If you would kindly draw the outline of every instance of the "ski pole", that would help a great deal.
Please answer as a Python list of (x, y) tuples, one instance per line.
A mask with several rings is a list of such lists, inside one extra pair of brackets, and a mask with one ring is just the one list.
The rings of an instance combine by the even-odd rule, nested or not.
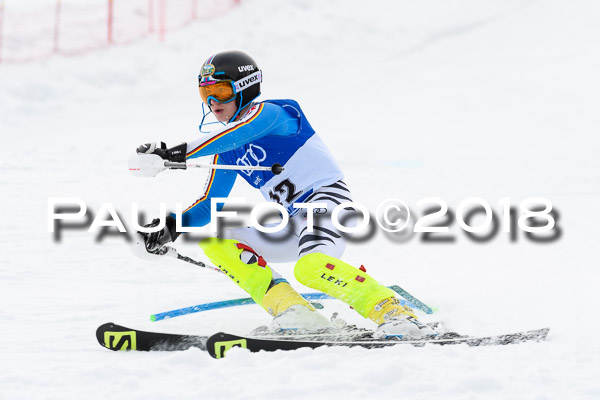
[(198, 168), (219, 169), (225, 170), (264, 171), (270, 171), (276, 175), (280, 174), (284, 169), (280, 163), (276, 163), (271, 166), (249, 166), (233, 165), (211, 164), (200, 164), (180, 162), (175, 162), (165, 161), (163, 165), (167, 168), (174, 169)]
[[(398, 285), (391, 285), (390, 288), (402, 297), (407, 300), (409, 307), (416, 308), (428, 314), (432, 314), (433, 310), (428, 306)], [(177, 259), (205, 268), (220, 272), (222, 272), (219, 268), (211, 265), (208, 265), (200, 261), (195, 260), (189, 257), (179, 254), (173, 247), (167, 246), (168, 250), (166, 254)], [(201, 308), (202, 305), (198, 305), (179, 310), (172, 310), (177, 315), (172, 315), (177, 316), (205, 310)], [(170, 318), (169, 312), (161, 314), (167, 314)], [(249, 303), (241, 303), (244, 304), (251, 304)], [(241, 305), (239, 304), (231, 304), (234, 305)], [(196, 309), (198, 306), (201, 309)], [(180, 312), (186, 310), (182, 313)], [(224, 307), (230, 306), (228, 305)]]
[(200, 261), (195, 260), (189, 257), (179, 254), (175, 248), (169, 246), (165, 246), (169, 249), (168, 250), (165, 254), (176, 259), (190, 263), (197, 266), (211, 270), (222, 272), (220, 269), (214, 266), (210, 265), (208, 265)]
[[(254, 300), (251, 298), (239, 298), (237, 299), (227, 300), (209, 303), (205, 303), (179, 309), (153, 314), (150, 317), (151, 321), (158, 321), (194, 313), (218, 309), (244, 305), (255, 304)], [(302, 293), (301, 296), (308, 300), (317, 300), (332, 299), (334, 298), (324, 293)], [(401, 305), (405, 305), (409, 307), (416, 308), (416, 305), (404, 299), (399, 299)]]
[(178, 162), (166, 161), (158, 155), (154, 154), (141, 154), (136, 152), (130, 155), (128, 162), (128, 169), (134, 176), (143, 177), (153, 177), (167, 169), (176, 169), (199, 168), (228, 170), (245, 171), (269, 171), (278, 176), (285, 169), (282, 165), (278, 163), (268, 166), (235, 165), (221, 164), (198, 164), (190, 162)]
[(428, 306), (399, 286), (397, 285), (393, 285), (389, 287), (414, 305), (414, 308), (418, 308), (428, 314), (432, 314), (433, 310)]

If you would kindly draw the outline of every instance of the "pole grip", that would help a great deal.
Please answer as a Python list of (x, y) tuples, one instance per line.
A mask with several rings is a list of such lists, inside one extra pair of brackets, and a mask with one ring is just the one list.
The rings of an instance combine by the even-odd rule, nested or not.
[(187, 166), (185, 162), (177, 162), (165, 161), (164, 166), (171, 169), (187, 169)]

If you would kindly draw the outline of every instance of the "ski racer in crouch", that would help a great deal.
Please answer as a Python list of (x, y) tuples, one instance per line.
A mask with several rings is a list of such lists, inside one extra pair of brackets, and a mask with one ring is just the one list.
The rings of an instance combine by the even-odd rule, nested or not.
[[(285, 169), (277, 175), (270, 171), (212, 169), (203, 196), (187, 208), (182, 215), (182, 226), (200, 227), (210, 223), (210, 198), (228, 196), (238, 175), (260, 191), (267, 200), (279, 203), (288, 211), (290, 220), (277, 240), (273, 240), (274, 234), (265, 235), (251, 227), (225, 229), (220, 237), (204, 239), (199, 243), (206, 256), (229, 276), (261, 306), (274, 317), (271, 328), (275, 330), (297, 329), (309, 331), (330, 328), (330, 322), (309, 303), (281, 276), (267, 262), (295, 262), (294, 275), (300, 283), (346, 302), (360, 314), (378, 325), (375, 335), (381, 337), (421, 338), (435, 333), (431, 328), (419, 322), (411, 309), (400, 304), (393, 291), (379, 283), (363, 271), (341, 260), (346, 244), (344, 237), (334, 226), (330, 217), (332, 210), (341, 203), (352, 201), (351, 192), (343, 181), (343, 174), (328, 149), (310, 125), (298, 103), (293, 100), (267, 100), (258, 103), (263, 73), (251, 56), (239, 51), (223, 51), (208, 57), (200, 69), (199, 90), (203, 101), (214, 115), (224, 126), (198, 139), (169, 148), (162, 144), (144, 144), (136, 150), (140, 157), (159, 157), (170, 162), (181, 162), (198, 157), (213, 156), (213, 164), (267, 166), (280, 163)], [(165, 245), (177, 239), (176, 221), (170, 214), (162, 231), (139, 234), (140, 244), (148, 253), (159, 255), (165, 254)], [(312, 231), (307, 225), (308, 211), (316, 213)], [(353, 211), (346, 209), (337, 217), (341, 221)], [(314, 205), (314, 209), (293, 206), (298, 203)], [(148, 226), (157, 226), (160, 220), (156, 219)]]

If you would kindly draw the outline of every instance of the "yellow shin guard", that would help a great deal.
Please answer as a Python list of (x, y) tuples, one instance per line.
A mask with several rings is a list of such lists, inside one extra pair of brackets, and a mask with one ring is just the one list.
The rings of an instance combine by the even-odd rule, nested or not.
[(201, 241), (199, 244), (208, 258), (220, 269), (244, 290), (248, 293), (256, 303), (262, 306), (262, 300), (272, 280), (272, 272), (270, 268), (261, 257), (257, 256), (253, 258), (251, 257), (245, 262), (241, 260), (242, 253), (250, 251), (248, 247), (234, 240), (226, 239), (209, 238)]
[[(273, 273), (262, 257), (258, 256), (251, 248), (236, 241), (212, 238), (208, 238), (200, 242), (201, 247), (208, 258), (231, 279), (250, 295), (254, 301), (274, 316), (279, 315), (293, 305), (302, 305), (314, 311), (313, 307), (285, 281), (280, 282), (269, 288), (272, 282)], [(247, 252), (243, 257), (243, 252)]]
[(409, 309), (400, 305), (395, 297), (395, 292), (381, 284), (364, 272), (340, 260), (321, 253), (314, 253), (303, 256), (297, 263), (294, 272), (298, 281), (307, 286), (325, 293), (341, 300), (353, 307), (363, 317), (368, 318), (379, 324), (393, 315), (406, 314), (413, 316)]

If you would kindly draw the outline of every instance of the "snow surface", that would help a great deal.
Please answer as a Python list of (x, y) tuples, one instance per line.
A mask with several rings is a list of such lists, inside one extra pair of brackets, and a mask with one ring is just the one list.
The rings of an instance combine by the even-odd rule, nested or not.
[[(246, 0), (233, 11), (169, 34), (163, 45), (153, 38), (76, 57), (61, 56), (30, 64), (0, 64), (1, 197), (0, 342), (0, 399), (246, 399), (251, 398), (600, 399), (598, 260), (600, 173), (598, 127), (600, 5), (593, 1), (460, 0), (456, 1), (300, 1)], [(453, 224), (454, 243), (423, 243), (417, 235), (404, 242), (391, 238), (378, 228), (371, 239), (350, 245), (344, 257), (348, 262), (365, 265), (373, 276), (387, 284), (398, 284), (439, 310), (424, 320), (445, 320), (452, 329), (475, 335), (552, 327), (548, 342), (499, 347), (402, 347), (374, 350), (335, 348), (252, 354), (241, 350), (231, 351), (226, 359), (215, 360), (199, 350), (174, 353), (113, 353), (97, 345), (95, 327), (109, 321), (140, 329), (205, 334), (220, 330), (243, 333), (270, 320), (256, 305), (150, 322), (150, 314), (201, 303), (247, 296), (221, 275), (173, 260), (152, 263), (133, 257), (122, 237), (108, 236), (98, 243), (86, 230), (67, 230), (59, 243), (47, 229), (48, 197), (80, 197), (97, 214), (102, 203), (112, 203), (124, 219), (129, 220), (131, 203), (137, 201), (149, 216), (158, 214), (158, 203), (192, 202), (202, 192), (206, 171), (170, 171), (152, 180), (135, 179), (126, 169), (126, 158), (137, 145), (158, 138), (172, 144), (195, 138), (201, 114), (195, 79), (202, 61), (212, 52), (235, 47), (251, 53), (264, 71), (263, 98), (295, 98), (342, 165), (356, 199), (373, 210), (386, 198), (399, 197), (417, 211), (416, 201), (432, 195), (446, 200), (453, 211), (466, 197), (481, 196), (499, 212), (498, 200), (508, 196), (514, 205), (531, 196), (548, 198), (560, 213), (561, 238), (548, 244), (532, 243), (520, 231), (514, 243), (502, 232), (484, 244), (473, 242)], [(351, 323), (368, 324), (344, 305), (327, 300), (324, 313), (338, 311)], [(260, 196), (239, 181), (232, 193), (258, 203)], [(202, 255), (194, 242), (178, 242), (179, 251), (194, 257)], [(293, 264), (274, 266), (293, 283)]]

